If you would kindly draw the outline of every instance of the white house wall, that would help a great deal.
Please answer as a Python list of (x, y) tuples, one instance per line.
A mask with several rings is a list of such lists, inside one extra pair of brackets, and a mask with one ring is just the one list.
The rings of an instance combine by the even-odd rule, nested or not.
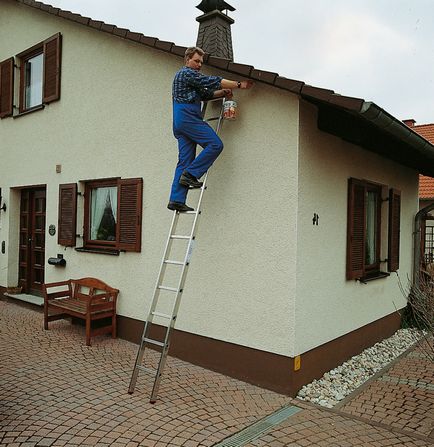
[[(0, 61), (17, 54), (58, 32), (62, 33), (61, 99), (42, 110), (16, 119), (8, 118), (0, 121), (1, 169), (0, 185), (8, 202), (8, 211), (1, 216), (0, 240), (7, 243), (6, 254), (0, 256), (0, 286), (17, 285), (19, 191), (8, 188), (47, 184), (46, 231), (46, 258), (62, 253), (67, 261), (65, 269), (46, 265), (46, 282), (93, 275), (120, 289), (118, 314), (143, 320), (147, 313), (172, 214), (166, 208), (177, 152), (171, 124), (171, 84), (174, 72), (182, 65), (182, 59), (70, 22), (13, 2), (1, 1), (0, 6)], [(235, 91), (239, 106), (239, 120), (225, 123), (222, 135), (226, 148), (211, 172), (197, 239), (177, 325), (182, 330), (246, 346), (286, 355), (293, 350), (294, 330), (292, 320), (295, 291), (297, 204), (298, 101), (295, 95), (257, 83), (252, 91)], [(111, 177), (143, 177), (142, 253), (122, 253), (118, 256), (84, 253), (57, 245), (57, 236), (48, 236), (48, 225), (57, 225), (59, 184), (78, 182), (80, 192), (84, 185), (78, 181)], [(77, 233), (83, 234), (83, 198), (79, 196)], [(56, 174), (56, 165), (62, 165), (62, 173)], [(220, 73), (229, 79), (234, 75)]]
[[(371, 281), (366, 284), (346, 279), (347, 206), (348, 192), (348, 179), (352, 177), (379, 183), (401, 190), (401, 227), (399, 275), (405, 286), (411, 274), (412, 244), (412, 229), (413, 217), (417, 211), (418, 195), (418, 176), (416, 172), (317, 129), (317, 116), (316, 107), (302, 102), (300, 109), (300, 140), (298, 200), (298, 222), (296, 328), (295, 354), (300, 354), (392, 313), (406, 304), (398, 285), (397, 275), (393, 272), (390, 277)], [(382, 240), (381, 259), (387, 258), (388, 201), (382, 204)], [(319, 225), (313, 225), (312, 220), (315, 213), (319, 215)], [(387, 272), (387, 264), (383, 263), (380, 268)]]

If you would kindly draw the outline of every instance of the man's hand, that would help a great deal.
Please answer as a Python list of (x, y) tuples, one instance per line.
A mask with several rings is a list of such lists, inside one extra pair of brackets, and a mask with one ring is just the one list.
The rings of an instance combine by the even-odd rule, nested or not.
[(232, 99), (233, 95), (233, 93), (231, 89), (223, 89), (222, 92), (223, 90), (223, 94), (222, 96), (226, 97), (228, 99)]
[(221, 90), (216, 90), (214, 93), (214, 98), (225, 97), (228, 99), (232, 99), (233, 95), (232, 90), (230, 89), (219, 89)]

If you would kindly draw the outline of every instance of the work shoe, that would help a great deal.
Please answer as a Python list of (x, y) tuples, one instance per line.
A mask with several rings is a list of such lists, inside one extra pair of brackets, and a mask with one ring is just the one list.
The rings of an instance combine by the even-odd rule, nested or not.
[(188, 206), (184, 203), (172, 201), (168, 203), (167, 208), (170, 210), (177, 211), (181, 212), (194, 211), (194, 209)]
[(203, 184), (203, 182), (198, 181), (197, 178), (192, 175), (186, 171), (184, 171), (181, 176), (179, 180), (179, 183), (184, 186), (194, 189), (197, 188), (201, 188)]

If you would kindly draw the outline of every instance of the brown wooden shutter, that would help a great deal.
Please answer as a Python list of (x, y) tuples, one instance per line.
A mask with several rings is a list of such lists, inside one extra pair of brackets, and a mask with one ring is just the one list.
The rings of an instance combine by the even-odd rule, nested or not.
[(388, 271), (391, 272), (398, 270), (399, 266), (400, 237), (400, 222), (401, 200), (401, 191), (392, 188), (389, 192), (389, 223), (388, 246)]
[(10, 58), (0, 63), (0, 118), (3, 118), (7, 116), (11, 116), (13, 113), (13, 93), (14, 71), (14, 58)]
[(58, 244), (65, 246), (75, 246), (76, 242), (77, 203), (77, 184), (73, 183), (74, 184), (63, 184), (59, 185), (59, 196), (58, 219)]
[(43, 102), (48, 103), (60, 99), (60, 72), (61, 50), (61, 34), (59, 33), (44, 41), (43, 45), (44, 61), (44, 83)]
[(347, 264), (346, 275), (347, 279), (356, 279), (362, 277), (364, 273), (365, 257), (365, 207), (366, 187), (362, 181), (350, 177), (348, 185), (348, 212), (347, 235)]
[(141, 248), (141, 232), (142, 210), (142, 197), (143, 181), (140, 177), (139, 179), (128, 179), (118, 180), (118, 200), (117, 223), (117, 233), (118, 249), (120, 250), (140, 252)]

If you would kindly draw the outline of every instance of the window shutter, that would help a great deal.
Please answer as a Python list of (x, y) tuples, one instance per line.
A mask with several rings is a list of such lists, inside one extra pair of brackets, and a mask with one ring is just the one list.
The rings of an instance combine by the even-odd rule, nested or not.
[(389, 192), (389, 223), (388, 246), (388, 271), (391, 272), (398, 270), (399, 266), (400, 237), (400, 222), (401, 200), (401, 191), (392, 188)]
[(365, 185), (360, 181), (356, 179), (350, 178), (348, 185), (348, 212), (347, 235), (347, 264), (346, 275), (347, 279), (356, 279), (362, 277), (364, 273), (365, 255), (365, 198), (366, 192)]
[(118, 180), (118, 200), (117, 223), (117, 233), (118, 249), (120, 250), (140, 252), (141, 248), (141, 231), (142, 209), (142, 198), (143, 180), (141, 179), (128, 179)]
[(61, 49), (61, 34), (59, 33), (44, 41), (43, 45), (44, 61), (44, 83), (43, 102), (48, 103), (60, 99), (60, 71)]
[(77, 209), (77, 184), (73, 183), (74, 184), (63, 184), (59, 185), (59, 197), (58, 220), (58, 244), (65, 246), (75, 246), (76, 242), (76, 225), (77, 217), (76, 219)]
[(14, 69), (14, 58), (10, 58), (0, 63), (0, 118), (4, 118), (13, 114), (13, 91)]

